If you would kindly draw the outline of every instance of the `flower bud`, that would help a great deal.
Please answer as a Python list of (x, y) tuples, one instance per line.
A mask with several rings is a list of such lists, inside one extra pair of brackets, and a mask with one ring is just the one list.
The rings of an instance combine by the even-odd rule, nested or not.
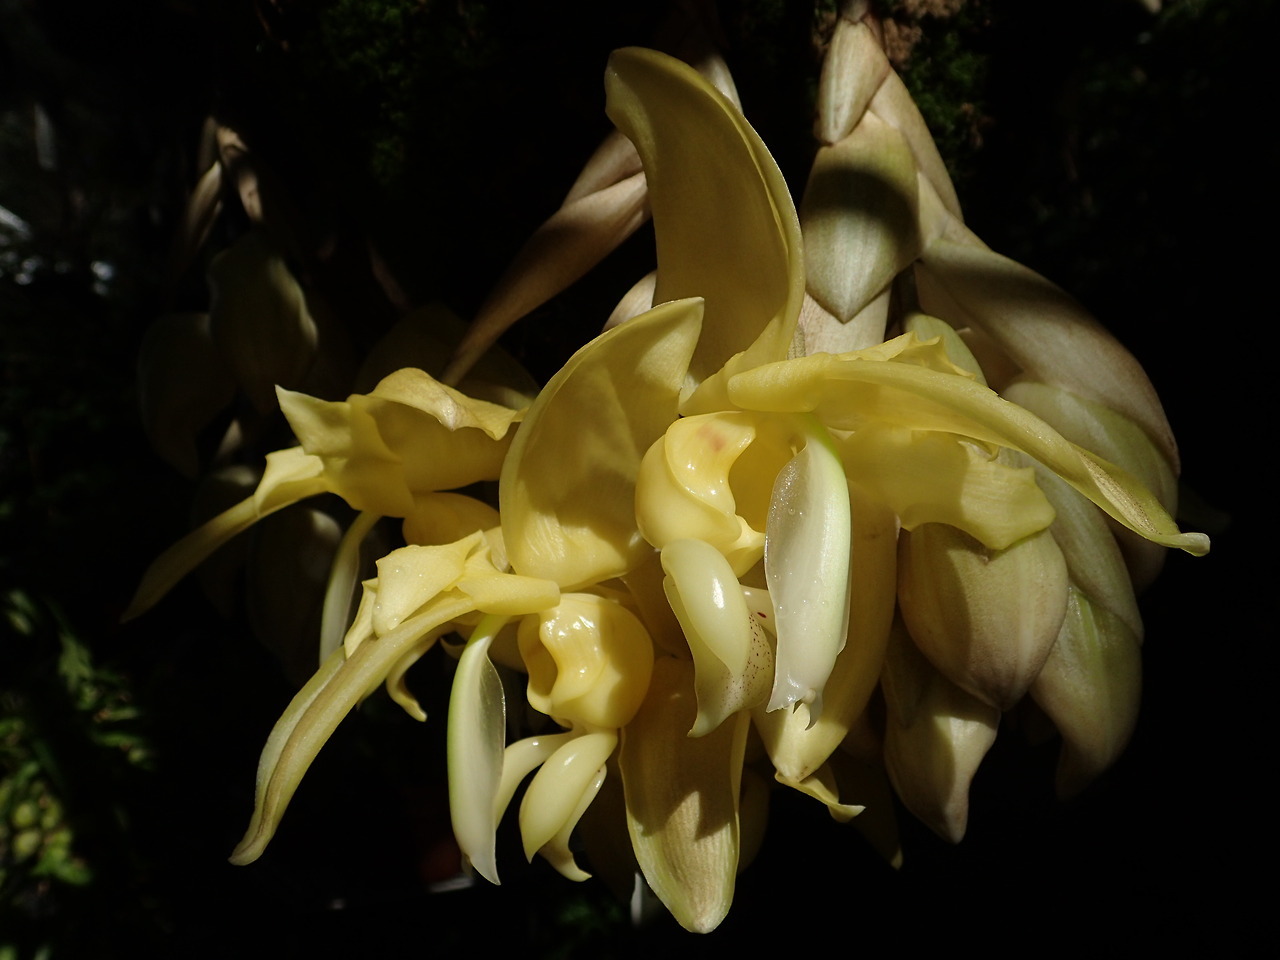
[(916, 167), (910, 149), (900, 133), (874, 115), (867, 115), (846, 138), (832, 146), (819, 147), (800, 208), (806, 268), (806, 290), (825, 308), (846, 324), (920, 254), (917, 220)]
[(906, 625), (917, 646), (950, 681), (997, 709), (1009, 709), (1021, 698), (1039, 672), (1059, 632), (1066, 611), (1068, 579), (1062, 553), (1047, 530), (1031, 535), (1004, 549), (992, 551), (955, 528), (942, 524), (926, 524), (900, 537), (899, 602)]
[(898, 625), (891, 636), (882, 682), (886, 702), (885, 763), (896, 791), (908, 810), (942, 837), (956, 844), (963, 838), (967, 823), (969, 785), (982, 759), (995, 741), (1001, 711), (955, 686), (922, 656)]
[(1064, 798), (1072, 797), (1114, 762), (1127, 744), (1136, 723), (1141, 693), (1141, 659), (1138, 638), (1123, 620), (1090, 600), (1084, 593), (1072, 587), (1067, 612), (1059, 637), (1030, 691), (1037, 704), (1048, 714), (1064, 738), (1056, 779), (1057, 792)]

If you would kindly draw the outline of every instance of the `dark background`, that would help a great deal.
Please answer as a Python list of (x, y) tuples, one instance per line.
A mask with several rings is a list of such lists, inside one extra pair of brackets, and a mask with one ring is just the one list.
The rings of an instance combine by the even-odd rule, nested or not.
[[(527, 233), (553, 209), (607, 126), (600, 77), (610, 48), (651, 42), (662, 4), (412, 2), (149, 0), (125, 3), (0, 0), (0, 205), (24, 221), (26, 232), (0, 227), (0, 590), (0, 767), (10, 811), (20, 790), (41, 813), (39, 852), (17, 859), (11, 822), (1, 860), (0, 956), (76, 956), (314, 956), (503, 945), (541, 956), (611, 956), (771, 943), (802, 950), (831, 932), (852, 951), (973, 943), (999, 951), (1170, 940), (1188, 948), (1250, 945), (1267, 930), (1243, 869), (1271, 858), (1260, 773), (1275, 766), (1272, 724), (1264, 715), (1276, 628), (1262, 625), (1275, 565), (1262, 557), (1275, 409), (1270, 399), (1276, 150), (1271, 146), (1273, 2), (1174, 0), (1157, 16), (1126, 0), (1050, 4), (972, 0), (956, 18), (901, 18), (923, 30), (906, 72), (952, 166), (969, 224), (991, 244), (1072, 290), (1138, 356), (1160, 392), (1182, 448), (1185, 525), (1215, 534), (1210, 557), (1170, 556), (1164, 576), (1145, 596), (1144, 709), (1130, 750), (1091, 791), (1065, 806), (1052, 797), (1053, 744), (1031, 748), (1007, 730), (976, 777), (968, 837), (954, 849), (903, 817), (906, 865), (896, 874), (808, 799), (777, 793), (764, 851), (744, 874), (730, 919), (706, 940), (683, 934), (664, 918), (637, 932), (601, 885), (572, 886), (504, 841), (504, 886), (428, 895), (424, 879), (449, 871), (438, 715), (418, 726), (376, 696), (325, 748), (264, 860), (244, 869), (224, 863), (251, 810), (253, 770), (263, 739), (292, 690), (275, 661), (238, 620), (222, 621), (191, 583), (127, 628), (116, 623), (145, 564), (184, 530), (192, 487), (149, 451), (138, 418), (133, 374), (142, 331), (160, 313), (207, 306), (202, 259), (172, 282), (166, 271), (206, 115), (236, 125), (297, 202), (298, 271), (346, 322), (358, 349), (369, 345), (398, 312), (368, 269), (370, 245), (383, 257), (405, 304), (440, 299), (468, 317)], [(807, 3), (721, 2), (726, 55), (752, 120), (798, 193), (813, 151), (808, 132), (821, 20)], [(617, 290), (644, 270), (652, 235), (643, 230), (596, 273), (511, 331), (505, 343), (543, 381), (602, 321)], [(201, 257), (241, 234), (247, 223), (231, 202)], [(423, 662), (416, 681), (437, 704), (446, 668)], [(36, 104), (48, 120), (54, 153), (37, 151)]]

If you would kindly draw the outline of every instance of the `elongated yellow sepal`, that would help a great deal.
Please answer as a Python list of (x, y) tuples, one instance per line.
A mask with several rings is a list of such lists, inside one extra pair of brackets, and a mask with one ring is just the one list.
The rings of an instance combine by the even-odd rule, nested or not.
[(663, 657), (656, 661), (649, 694), (633, 722), (624, 729), (619, 761), (625, 790), (628, 828), (636, 857), (649, 885), (683, 927), (694, 932), (708, 932), (720, 924), (731, 905), (739, 859), (739, 794), (749, 716), (740, 712), (709, 735), (695, 739), (687, 736), (697, 713), (692, 663)]
[[(706, 300), (706, 315), (697, 349), (689, 363), (686, 395), (737, 355), (734, 364), (747, 366), (787, 356), (804, 291), (803, 258), (798, 219), (787, 186), (768, 150), (734, 104), (685, 63), (654, 51), (628, 47), (612, 54), (606, 74), (607, 113), (635, 145), (644, 165), (657, 242), (658, 270), (655, 303), (697, 296)], [(711, 400), (685, 413), (721, 408), (724, 404)]]

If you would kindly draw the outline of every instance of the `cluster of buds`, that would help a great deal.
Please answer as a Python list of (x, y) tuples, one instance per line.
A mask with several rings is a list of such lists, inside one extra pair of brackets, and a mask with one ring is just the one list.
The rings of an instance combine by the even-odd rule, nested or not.
[[(968, 784), (1005, 714), (1030, 694), (1063, 735), (1059, 790), (1072, 794), (1115, 759), (1131, 730), (1138, 702), (1140, 624), (1133, 595), (1168, 546), (1204, 554), (1207, 538), (1179, 531), (1170, 516), (1177, 456), (1160, 406), (1137, 362), (1055, 285), (991, 251), (964, 226), (951, 182), (914, 104), (857, 9), (839, 22), (822, 76), (818, 155), (798, 214), (774, 160), (743, 116), (719, 58), (693, 55), (701, 69), (648, 49), (617, 50), (605, 74), (609, 114), (618, 127), (555, 215), (522, 252), (439, 381), (420, 369), (401, 369), (341, 404), (278, 391), (299, 446), (273, 454), (255, 494), (184, 539), (151, 568), (133, 608), (139, 613), (216, 546), (275, 509), (325, 491), (360, 511), (334, 556), (321, 632), (321, 667), (282, 714), (261, 756), (255, 814), (233, 861), (260, 857), (313, 758), (346, 713), (380, 684), (416, 719), (427, 716), (404, 682), (405, 672), (448, 632), (465, 635), (448, 706), (449, 789), (455, 838), (474, 870), (497, 882), (496, 828), (524, 779), (536, 770), (519, 805), (522, 844), (572, 880), (586, 877), (577, 852), (606, 877), (640, 875), (684, 927), (710, 931), (730, 909), (736, 876), (762, 834), (771, 780), (818, 799), (836, 819), (861, 821), (881, 851), (899, 857), (886, 781), (912, 813), (953, 841), (966, 829)], [(603, 333), (580, 349), (532, 399), (480, 399), (454, 387), (506, 324), (580, 275), (650, 212), (654, 222), (658, 268), (623, 297)], [(403, 546), (383, 556), (351, 619), (358, 543), (382, 516), (402, 518)], [(509, 743), (506, 671), (524, 678), (530, 733)], [(497, 479), (497, 507), (457, 489)]]

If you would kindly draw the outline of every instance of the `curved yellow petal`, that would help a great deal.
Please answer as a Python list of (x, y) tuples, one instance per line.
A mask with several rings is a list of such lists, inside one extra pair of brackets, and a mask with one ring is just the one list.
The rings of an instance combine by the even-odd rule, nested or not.
[(599, 787), (598, 774), (617, 744), (618, 736), (616, 729), (585, 733), (567, 742), (546, 760), (528, 788), (521, 804), (519, 820), (525, 856), (529, 859), (567, 827), (571, 830), (573, 825), (585, 809), (581, 802), (589, 793), (592, 798)]
[(550, 578), (568, 590), (620, 575), (637, 565), (650, 549), (638, 531), (635, 516), (635, 482), (642, 456), (675, 419), (679, 389), (698, 334), (702, 313), (702, 301), (686, 300), (665, 304), (601, 335), (579, 350), (549, 382), (528, 412), (503, 466), (499, 493), (503, 535), (513, 569), (523, 574)]
[[(785, 181), (763, 143), (734, 105), (687, 64), (651, 50), (631, 48), (614, 51), (606, 72), (607, 112), (616, 125), (632, 140), (643, 162), (657, 241), (658, 269), (655, 303), (700, 296), (707, 302), (703, 331), (690, 365), (685, 396), (739, 353), (734, 365), (749, 366), (787, 356), (804, 292), (803, 257), (798, 220)], [(693, 413), (725, 406), (709, 398)]]
[(346, 401), (332, 402), (281, 389), (277, 390), (280, 406), (304, 450), (322, 459), (333, 490), (354, 508), (402, 518), (414, 511), (414, 495), (454, 488), (497, 477), (511, 438), (511, 427), (520, 417), (520, 411), (466, 396), (415, 368), (404, 368), (384, 378), (370, 394), (352, 394)]
[(259, 762), (255, 809), (246, 833), (231, 855), (231, 863), (242, 865), (257, 859), (263, 853), (305, 772), (331, 734), (360, 699), (376, 684), (384, 679), (397, 663), (421, 638), (437, 626), (470, 610), (468, 601), (444, 598), (376, 642), (362, 643), (349, 658), (341, 647), (333, 652), (309, 683), (295, 696), (271, 732)]
[[(763, 554), (763, 533), (743, 529), (744, 524), (736, 515), (736, 504), (727, 478), (733, 464), (755, 438), (754, 425), (749, 415), (727, 413), (681, 418), (645, 453), (637, 480), (636, 511), (639, 528), (647, 541), (660, 550), (672, 541), (687, 538), (702, 540), (730, 553), (744, 537), (753, 554)], [(755, 555), (747, 567), (759, 560)]]
[(1088, 400), (1064, 389), (1030, 381), (1016, 381), (1002, 391), (1002, 396), (1040, 417), (1073, 443), (1119, 466), (1132, 474), (1154, 493), (1166, 510), (1172, 513), (1177, 509), (1177, 477), (1169, 462), (1142, 428), (1129, 418), (1096, 401)]
[(774, 657), (762, 624), (751, 616), (737, 579), (725, 558), (714, 547), (699, 540), (675, 540), (662, 550), (661, 561), (667, 575), (663, 588), (681, 626), (694, 662), (698, 714), (689, 736), (703, 736), (715, 729), (732, 714), (765, 701), (772, 686)]
[(774, 774), (777, 781), (812, 797), (827, 806), (831, 817), (841, 823), (847, 822), (862, 813), (865, 808), (861, 805), (844, 804), (839, 801), (840, 793), (834, 771), (825, 763), (803, 780), (793, 780), (780, 773)]
[(537, 851), (566, 879), (578, 882), (588, 879), (592, 876), (579, 867), (569, 845), (572, 834), (600, 791), (607, 777), (607, 766), (601, 766), (587, 785), (580, 797), (576, 806), (570, 813), (558, 832)]
[(388, 634), (422, 607), (453, 586), (462, 575), (468, 555), (483, 544), (483, 536), (477, 532), (468, 537), (452, 543), (435, 546), (408, 546), (394, 550), (378, 561), (378, 590), (372, 613), (373, 628), (378, 637)]
[(321, 475), (322, 464), (318, 459), (307, 455), (299, 447), (268, 454), (266, 471), (253, 495), (210, 520), (171, 546), (150, 565), (122, 618), (124, 622), (142, 614), (162, 598), (174, 585), (231, 538), (247, 529), (260, 519), (297, 501), (324, 492), (328, 489), (326, 478)]
[(869, 359), (870, 351), (841, 356), (819, 355), (766, 365), (737, 375), (730, 384), (730, 398), (742, 408), (792, 412), (814, 411), (829, 427), (852, 430), (871, 420), (917, 429), (943, 431), (1022, 451), (1047, 466), (1118, 521), (1151, 541), (1199, 555), (1208, 552), (1208, 538), (1202, 534), (1181, 532), (1153, 494), (1128, 473), (1075, 446), (1034, 415), (968, 378), (910, 363)]
[(907, 531), (929, 522), (942, 522), (958, 528), (997, 550), (1050, 525), (1055, 513), (1037, 485), (1032, 467), (1012, 467), (975, 444), (961, 441), (956, 435), (872, 423), (856, 431), (838, 444), (846, 473), (864, 489), (892, 508)]

